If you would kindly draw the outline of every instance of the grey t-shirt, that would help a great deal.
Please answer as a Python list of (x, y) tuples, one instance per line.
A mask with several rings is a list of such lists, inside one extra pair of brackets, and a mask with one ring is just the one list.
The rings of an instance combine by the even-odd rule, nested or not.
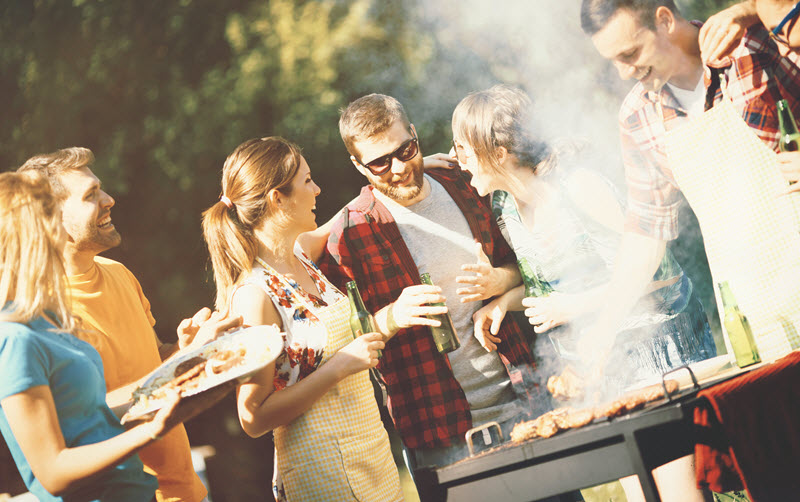
[(441, 288), (461, 345), (459, 349), (448, 354), (454, 375), (464, 391), (471, 410), (473, 424), (477, 425), (494, 420), (501, 422), (511, 419), (521, 411), (504, 366), (496, 352), (486, 352), (474, 336), (472, 316), (482, 306), (480, 302), (461, 303), (455, 290), (465, 286), (455, 282), (456, 276), (469, 274), (461, 271), (461, 264), (476, 263), (475, 247), (473, 237), (465, 218), (456, 204), (444, 188), (437, 182), (426, 175), (431, 188), (430, 194), (423, 200), (405, 208), (374, 189), (374, 195), (389, 209), (397, 224), (401, 234), (420, 272), (429, 272), (433, 282)]

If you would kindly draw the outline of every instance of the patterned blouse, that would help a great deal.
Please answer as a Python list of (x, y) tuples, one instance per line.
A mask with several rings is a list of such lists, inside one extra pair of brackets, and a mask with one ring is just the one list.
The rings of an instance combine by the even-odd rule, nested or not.
[(268, 264), (259, 258), (255, 258), (257, 263), (244, 283), (255, 285), (261, 288), (270, 296), (283, 322), (284, 352), (277, 358), (273, 383), (276, 391), (293, 384), (315, 371), (322, 361), (328, 336), (327, 328), (319, 321), (316, 313), (334, 303), (343, 297), (342, 293), (326, 279), (309, 257), (296, 245), (294, 251), (314, 282), (319, 292), (319, 296), (305, 291), (294, 281), (277, 272)]

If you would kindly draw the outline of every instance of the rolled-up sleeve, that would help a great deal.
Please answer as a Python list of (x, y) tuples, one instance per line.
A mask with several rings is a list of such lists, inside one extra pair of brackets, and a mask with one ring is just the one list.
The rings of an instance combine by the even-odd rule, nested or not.
[[(625, 230), (666, 241), (677, 239), (679, 232), (678, 217), (682, 199), (680, 192), (671, 177), (671, 173), (665, 171), (666, 158), (659, 164), (657, 156), (663, 155), (656, 144), (656, 137), (647, 133), (647, 127), (641, 124), (639, 131), (632, 131), (630, 122), (621, 124), (621, 139), (622, 155), (627, 187), (627, 206)], [(647, 138), (635, 139), (635, 135), (641, 136), (647, 134)]]

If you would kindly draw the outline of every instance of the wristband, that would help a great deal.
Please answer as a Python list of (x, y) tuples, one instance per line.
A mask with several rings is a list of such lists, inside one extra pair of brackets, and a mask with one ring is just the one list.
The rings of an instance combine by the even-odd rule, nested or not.
[(389, 306), (387, 313), (387, 327), (391, 334), (395, 333), (401, 329), (399, 325), (395, 321), (393, 313), (394, 303)]

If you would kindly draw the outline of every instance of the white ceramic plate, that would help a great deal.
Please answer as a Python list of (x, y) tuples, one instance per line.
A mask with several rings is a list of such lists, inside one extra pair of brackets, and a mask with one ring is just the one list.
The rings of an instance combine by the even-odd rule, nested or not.
[(220, 351), (245, 349), (244, 361), (220, 373), (215, 373), (207, 367), (205, 376), (200, 386), (181, 392), (182, 398), (198, 394), (217, 386), (235, 379), (243, 381), (275, 360), (283, 350), (283, 337), (276, 325), (269, 326), (255, 326), (228, 333), (201, 347), (168, 361), (152, 372), (150, 376), (133, 393), (134, 402), (122, 419), (122, 423), (140, 418), (161, 408), (163, 404), (162, 399), (152, 398), (153, 393), (175, 378), (175, 372), (178, 365), (193, 358), (200, 357), (207, 360)]

